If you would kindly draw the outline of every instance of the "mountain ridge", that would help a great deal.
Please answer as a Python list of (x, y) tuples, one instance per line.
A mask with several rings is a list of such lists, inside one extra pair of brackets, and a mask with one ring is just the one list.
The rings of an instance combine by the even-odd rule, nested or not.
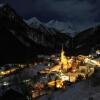
[[(83, 31), (79, 33), (74, 37), (73, 38), (69, 36), (64, 33), (61, 33), (53, 28), (48, 28), (43, 25), (38, 26), (40, 27), (34, 28), (36, 27), (31, 27), (25, 23), (25, 22), (22, 17), (21, 17), (8, 5), (6, 5), (0, 8), (0, 42), (1, 50), (0, 54), (2, 58), (2, 62), (10, 62), (13, 60), (14, 62), (19, 61), (25, 62), (27, 60), (25, 59), (30, 59), (33, 57), (35, 58), (37, 54), (51, 54), (56, 52), (60, 52), (63, 43), (64, 48), (68, 55), (79, 54), (89, 54), (92, 48), (99, 49), (100, 47), (100, 41), (99, 43), (100, 37), (100, 27), (98, 26), (94, 28), (91, 28), (87, 30)], [(91, 41), (93, 42), (90, 42)]]
[(22, 62), (29, 58), (30, 59), (32, 57), (36, 57), (37, 54), (49, 54), (54, 52), (58, 52), (62, 44), (67, 45), (66, 47), (67, 49), (68, 43), (69, 42), (66, 42), (71, 40), (71, 38), (65, 34), (61, 34), (61, 33), (55, 31), (55, 34), (52, 34), (46, 30), (45, 31), (45, 27), (42, 26), (42, 27), (38, 29), (32, 28), (23, 21), (23, 18), (16, 14), (16, 12), (8, 5), (6, 5), (1, 8), (0, 9), (0, 40), (1, 50), (0, 54), (2, 58), (1, 62), (10, 62), (22, 61)]

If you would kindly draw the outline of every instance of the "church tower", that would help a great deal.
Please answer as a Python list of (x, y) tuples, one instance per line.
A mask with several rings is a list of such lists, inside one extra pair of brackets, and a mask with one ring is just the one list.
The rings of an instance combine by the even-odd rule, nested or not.
[(65, 53), (62, 45), (61, 55), (60, 59), (60, 63), (61, 69), (67, 69), (68, 61), (65, 55)]

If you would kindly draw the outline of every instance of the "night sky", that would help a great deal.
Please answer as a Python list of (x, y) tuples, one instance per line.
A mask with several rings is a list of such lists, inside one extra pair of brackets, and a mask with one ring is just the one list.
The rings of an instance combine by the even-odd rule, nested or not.
[(40, 21), (47, 22), (52, 19), (64, 22), (70, 22), (74, 25), (80, 28), (84, 28), (87, 27), (100, 23), (100, 0), (0, 0), (0, 3), (7, 3), (13, 7), (19, 15), (25, 18), (26, 19), (33, 17), (37, 17)]

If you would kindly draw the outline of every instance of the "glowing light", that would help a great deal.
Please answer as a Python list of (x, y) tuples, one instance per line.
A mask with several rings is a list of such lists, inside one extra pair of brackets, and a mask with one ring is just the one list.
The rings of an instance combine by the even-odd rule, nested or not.
[(97, 50), (96, 53), (100, 55), (100, 50)]
[(89, 63), (95, 65), (100, 66), (100, 63), (98, 61), (92, 60), (88, 58), (86, 58), (85, 61), (85, 63)]
[(64, 75), (60, 77), (62, 81), (69, 81), (70, 77), (69, 79), (69, 76), (66, 76)]
[(8, 82), (4, 82), (3, 84), (4, 86), (8, 86), (10, 84)]
[(63, 81), (61, 80), (55, 80), (57, 81), (52, 81), (48, 82), (48, 86), (51, 88), (55, 87), (58, 88), (62, 88), (63, 86)]
[(67, 71), (69, 67), (70, 69), (70, 65), (69, 65), (67, 57), (65, 55), (65, 51), (64, 53), (63, 46), (61, 52), (60, 60), (59, 64), (53, 67), (53, 69), (52, 67), (50, 71), (58, 71), (59, 72), (61, 70), (66, 70)]
[(65, 55), (65, 53), (63, 49), (63, 45), (62, 48), (60, 60), (59, 64), (61, 67), (61, 69), (63, 69), (67, 70), (68, 68), (68, 60)]

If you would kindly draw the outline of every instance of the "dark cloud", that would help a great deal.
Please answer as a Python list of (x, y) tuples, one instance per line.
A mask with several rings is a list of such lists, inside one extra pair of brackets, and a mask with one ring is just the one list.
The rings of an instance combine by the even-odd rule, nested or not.
[(70, 22), (74, 24), (76, 26), (77, 24), (77, 27), (81, 29), (89, 26), (92, 25), (96, 24), (100, 22), (100, 9), (99, 4), (100, 6), (100, 0), (0, 0), (1, 4), (3, 2), (9, 3), (19, 14), (25, 18), (33, 17), (34, 16), (38, 18), (43, 21), (48, 21), (52, 19), (58, 20), (66, 22)]

